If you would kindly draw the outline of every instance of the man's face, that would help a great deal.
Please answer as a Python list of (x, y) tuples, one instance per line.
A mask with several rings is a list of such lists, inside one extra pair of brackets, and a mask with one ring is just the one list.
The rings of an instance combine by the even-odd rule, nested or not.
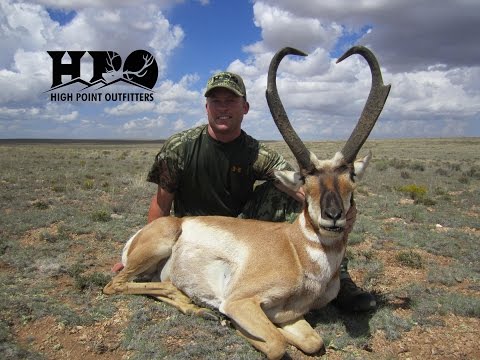
[(228, 135), (237, 136), (240, 134), (243, 116), (248, 113), (249, 107), (248, 103), (244, 98), (239, 96), (227, 89), (223, 88), (217, 88), (212, 90), (209, 96), (207, 97), (206, 106), (209, 124), (214, 133), (224, 136)]

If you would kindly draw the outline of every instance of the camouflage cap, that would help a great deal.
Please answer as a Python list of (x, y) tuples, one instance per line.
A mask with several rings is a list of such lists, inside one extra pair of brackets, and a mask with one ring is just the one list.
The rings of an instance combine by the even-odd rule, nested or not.
[(222, 87), (227, 89), (235, 93), (236, 95), (244, 97), (246, 100), (246, 89), (243, 81), (241, 77), (235, 73), (227, 72), (221, 72), (216, 74), (209, 79), (207, 83), (207, 87), (205, 93), (205, 97), (208, 97), (210, 92), (215, 88)]

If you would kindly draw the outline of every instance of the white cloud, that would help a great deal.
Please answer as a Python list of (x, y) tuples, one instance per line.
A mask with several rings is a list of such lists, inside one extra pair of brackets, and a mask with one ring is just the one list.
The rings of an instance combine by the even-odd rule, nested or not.
[(189, 89), (198, 80), (198, 76), (194, 75), (185, 75), (177, 84), (170, 80), (163, 81), (154, 89), (155, 93), (155, 107), (152, 111), (158, 114), (168, 115), (191, 118), (194, 116), (201, 116), (204, 112), (204, 101), (203, 96), (200, 92)]
[[(37, 3), (45, 5), (52, 8), (68, 9), (73, 10), (80, 10), (86, 8), (98, 8), (115, 9), (126, 6), (131, 5), (131, 0), (36, 0)], [(183, 2), (181, 0), (155, 0), (156, 5), (162, 8), (167, 8), (175, 4)], [(148, 0), (138, 0), (134, 3), (139, 7), (144, 4), (151, 2)]]
[(80, 10), (72, 21), (60, 29), (56, 38), (59, 49), (81, 50), (109, 50), (116, 51), (124, 59), (133, 51), (141, 48), (154, 53), (159, 70), (159, 76), (162, 77), (170, 54), (181, 42), (184, 36), (183, 30), (178, 26), (172, 26), (156, 5), (150, 4), (144, 8), (134, 4), (113, 10), (109, 9), (87, 8)]
[(174, 122), (173, 130), (178, 131), (185, 130), (187, 126), (187, 125), (183, 119), (178, 119), (178, 120)]
[[(237, 59), (231, 62), (229, 69), (244, 76), (252, 109), (245, 122), (246, 129), (258, 137), (267, 138), (277, 137), (278, 132), (271, 123), (259, 121), (270, 117), (264, 99), (267, 67), (274, 51), (286, 45), (309, 50), (308, 58), (288, 57), (281, 62), (277, 79), (279, 92), (291, 121), (298, 132), (306, 138), (345, 138), (351, 131), (361, 112), (370, 88), (371, 76), (366, 62), (357, 55), (335, 65), (331, 52), (335, 43), (344, 42), (344, 49), (350, 47), (347, 36), (357, 33), (359, 44), (366, 44), (373, 49), (382, 66), (385, 83), (392, 83), (392, 91), (373, 135), (386, 137), (395, 136), (421, 136), (470, 135), (466, 132), (480, 112), (480, 67), (477, 59), (474, 66), (463, 66), (464, 61), (455, 61), (453, 56), (447, 56), (437, 48), (450, 39), (450, 49), (461, 54), (465, 47), (474, 47), (478, 52), (478, 47), (469, 42), (473, 29), (462, 39), (460, 34), (451, 28), (453, 34), (447, 35), (445, 29), (439, 32), (445, 34), (445, 39), (439, 38), (426, 24), (437, 30), (444, 23), (454, 26), (449, 17), (459, 20), (465, 15), (465, 9), (457, 11), (454, 2), (447, 1), (448, 5), (442, 4), (439, 11), (431, 12), (432, 5), (411, 6), (399, 1), (380, 2), (362, 1), (355, 2), (335, 1), (275, 1), (265, 0), (254, 3), (255, 23), (262, 29), (262, 40), (243, 48), (250, 56), (244, 61)], [(480, 13), (480, 3), (468, 2), (466, 7), (476, 14)], [(417, 20), (424, 23), (420, 28), (426, 33), (415, 35)], [(465, 22), (472, 25), (471, 19), (480, 20), (480, 16), (468, 16)], [(400, 38), (405, 31), (410, 34), (408, 39)], [(405, 30), (406, 18), (413, 22)], [(417, 56), (419, 46), (423, 48), (421, 58)], [(388, 26), (388, 41), (383, 32)], [(364, 31), (366, 25), (371, 26), (371, 31)], [(451, 131), (456, 120), (459, 126)], [(422, 41), (428, 39), (429, 47)], [(454, 13), (449, 16), (447, 9)]]
[[(238, 57), (225, 58), (229, 70), (244, 76), (251, 109), (244, 122), (245, 129), (253, 136), (266, 139), (279, 138), (265, 101), (266, 76), (269, 63), (275, 51), (284, 46), (292, 46), (310, 53), (306, 58), (291, 56), (284, 59), (279, 67), (278, 80), (279, 91), (292, 122), (304, 139), (345, 138), (353, 127), (362, 109), (370, 88), (370, 71), (365, 61), (359, 56), (352, 57), (339, 64), (334, 63), (339, 51), (355, 43), (366, 45), (374, 51), (382, 66), (385, 83), (392, 83), (392, 91), (377, 125), (373, 132), (373, 136), (466, 136), (480, 133), (478, 122), (480, 110), (480, 47), (476, 46), (476, 29), (480, 20), (480, 5), (479, 1), (455, 0), (415, 2), (411, 0), (372, 1), (322, 0), (264, 0), (252, 2), (254, 21), (262, 36), (248, 44), (240, 43)], [(0, 87), (0, 128), (3, 136), (16, 137), (118, 137), (161, 138), (188, 127), (205, 122), (204, 89), (199, 76), (190, 68), (179, 81), (166, 77), (175, 55), (187, 35), (181, 26), (172, 24), (165, 10), (181, 2), (174, 0), (133, 2), (125, 0), (39, 0), (34, 4), (24, 1), (0, 0)], [(141, 47), (155, 55), (160, 74), (154, 93), (154, 102), (127, 102), (91, 104), (74, 103), (70, 104), (50, 103), (45, 92), (51, 85), (51, 60), (46, 50), (114, 50), (125, 59), (130, 52)], [(63, 10), (74, 10), (75, 16), (67, 24), (61, 25), (50, 18), (47, 7)], [(92, 63), (87, 55), (82, 60), (82, 73), (91, 73)], [(202, 5), (214, 7), (208, 0), (195, 0)], [(207, 37), (204, 41), (219, 41)]]
[(37, 52), (27, 52), (22, 49), (18, 49), (14, 55), (14, 64), (10, 70), (6, 69), (0, 69), (0, 87), (5, 90), (0, 92), (0, 104), (10, 102), (26, 101), (37, 102), (41, 99), (45, 99), (43, 92), (49, 88), (51, 81), (51, 76), (48, 71), (51, 61), (47, 53)]
[(112, 107), (107, 107), (103, 110), (108, 114), (114, 116), (126, 116), (145, 112), (150, 111), (155, 107), (154, 103), (144, 101), (146, 102), (123, 102), (116, 106)]
[(302, 16), (290, 11), (279, 8), (273, 5), (269, 5), (263, 2), (255, 2), (254, 7), (255, 25), (262, 29), (262, 41), (260, 47), (258, 42), (254, 48), (247, 48), (247, 50), (262, 51), (276, 51), (278, 48), (286, 46), (293, 46), (305, 51), (309, 51), (320, 46), (325, 49), (329, 49), (334, 45), (335, 39), (341, 34), (341, 27), (335, 23), (329, 22), (322, 23), (319, 19), (308, 16)]
[(75, 120), (78, 118), (79, 112), (77, 111), (72, 111), (72, 112), (68, 114), (62, 115), (59, 116), (58, 119), (59, 122), (70, 122)]
[(21, 116), (26, 117), (31, 117), (35, 116), (39, 114), (40, 110), (39, 108), (20, 108), (14, 109), (16, 108), (1, 107), (0, 110), (3, 119), (10, 117), (17, 117)]
[(360, 0), (356, 1), (344, 0), (327, 1), (321, 0), (302, 0), (293, 2), (289, 0), (262, 0), (261, 3), (270, 5), (292, 13), (298, 16), (317, 18), (322, 22), (334, 22), (345, 27), (346, 31), (358, 31), (366, 26), (371, 26), (371, 31), (362, 39), (361, 43), (375, 49), (392, 71), (406, 71), (423, 69), (433, 64), (446, 64), (450, 67), (477, 65), (480, 57), (480, 49), (477, 45), (477, 32), (480, 10), (480, 2), (473, 0), (444, 0), (440, 2), (432, 0), (428, 1), (402, 0), (382, 1)]
[(54, 40), (55, 34), (58, 30), (58, 24), (51, 20), (46, 10), (40, 6), (28, 3), (18, 3), (7, 0), (0, 0), (0, 42), (2, 51), (0, 53), (0, 69), (4, 68), (9, 69), (15, 66), (14, 56), (19, 48), (27, 52), (36, 51), (45, 47)]
[(143, 117), (143, 118), (131, 120), (125, 123), (119, 129), (115, 130), (123, 136), (121, 137), (128, 137), (137, 138), (141, 137), (146, 138), (157, 138), (160, 131), (165, 125), (165, 120), (161, 118), (155, 118)]

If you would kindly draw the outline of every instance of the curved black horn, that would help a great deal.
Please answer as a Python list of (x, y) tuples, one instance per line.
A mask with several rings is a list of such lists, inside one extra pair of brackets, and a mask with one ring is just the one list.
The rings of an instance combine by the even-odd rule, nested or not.
[(372, 130), (382, 110), (388, 96), (391, 85), (384, 85), (380, 68), (377, 60), (374, 55), (368, 48), (361, 46), (354, 46), (338, 59), (337, 63), (354, 54), (360, 54), (365, 58), (369, 65), (372, 76), (372, 83), (370, 92), (366, 103), (357, 124), (342, 150), (346, 163), (352, 163)]
[(266, 94), (267, 102), (274, 121), (282, 136), (297, 160), (301, 169), (309, 171), (313, 170), (313, 166), (310, 159), (310, 153), (297, 134), (291, 125), (285, 110), (279, 97), (276, 82), (277, 69), (281, 61), (286, 55), (290, 54), (294, 55), (307, 56), (307, 54), (299, 50), (289, 47), (285, 47), (277, 52), (272, 59), (269, 67)]

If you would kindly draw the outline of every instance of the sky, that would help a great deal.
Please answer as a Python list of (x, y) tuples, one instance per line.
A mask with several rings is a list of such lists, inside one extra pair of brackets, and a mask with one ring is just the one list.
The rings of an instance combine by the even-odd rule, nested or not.
[[(347, 138), (358, 120), (370, 88), (371, 76), (367, 63), (357, 54), (336, 65), (336, 59), (352, 45), (364, 45), (372, 50), (381, 64), (384, 82), (392, 85), (391, 93), (370, 138), (480, 137), (480, 48), (478, 44), (480, 17), (480, 0), (218, 0), (57, 0), (22, 1), (0, 0), (0, 138), (139, 139), (164, 139), (177, 132), (206, 122), (204, 89), (210, 75), (222, 70), (238, 73), (245, 81), (250, 110), (244, 119), (243, 128), (248, 134), (262, 140), (277, 140), (281, 137), (272, 120), (265, 98), (268, 65), (275, 52), (288, 45), (308, 53), (308, 57), (288, 56), (280, 64), (277, 80), (280, 95), (294, 127), (303, 140), (334, 140)], [(134, 50), (145, 50), (154, 56), (158, 69), (158, 78), (152, 90), (153, 101), (52, 101), (49, 91), (52, 85), (53, 60), (46, 51), (115, 51), (124, 61)], [(82, 57), (82, 79), (89, 79), (93, 70), (93, 59), (87, 54)]]

